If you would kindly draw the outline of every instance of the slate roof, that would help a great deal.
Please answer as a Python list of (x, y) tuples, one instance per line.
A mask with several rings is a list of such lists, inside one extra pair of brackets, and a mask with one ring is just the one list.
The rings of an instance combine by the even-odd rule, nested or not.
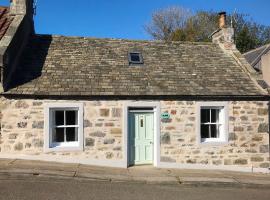
[[(114, 39), (103, 39), (76, 37), (68, 37), (45, 35), (37, 35), (32, 38), (24, 51), (19, 67), (9, 89), (6, 94), (56, 95), (76, 95), (80, 96), (103, 95), (122, 95), (126, 96), (139, 95), (204, 95), (208, 96), (229, 95), (235, 96), (262, 95), (262, 91), (250, 78), (236, 62), (233, 57), (223, 51), (218, 45), (211, 43), (203, 43), (177, 42), (167, 43), (159, 41), (138, 41)], [(144, 60), (144, 65), (135, 65), (129, 66), (128, 57), (128, 53), (133, 51), (141, 52)]]
[(9, 17), (9, 9), (8, 7), (4, 7), (0, 6), (0, 41), (5, 34), (11, 23), (13, 19), (12, 17)]
[(270, 44), (269, 44), (262, 46), (258, 48), (252, 50), (243, 54), (246, 59), (250, 65), (256, 69), (256, 70), (261, 71), (261, 57), (265, 54), (270, 50)]

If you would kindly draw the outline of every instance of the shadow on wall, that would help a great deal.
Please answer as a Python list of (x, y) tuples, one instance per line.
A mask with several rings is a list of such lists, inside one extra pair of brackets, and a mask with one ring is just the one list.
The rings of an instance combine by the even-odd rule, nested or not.
[(30, 37), (28, 43), (23, 51), (23, 52), (17, 65), (16, 68), (11, 77), (12, 77), (8, 84), (6, 85), (5, 90), (6, 91), (7, 91), (13, 88), (19, 87), (19, 86), (27, 83), (32, 82), (34, 83), (37, 79), (37, 78), (41, 76), (44, 65), (52, 39), (51, 35), (42, 36), (42, 37), (38, 35), (32, 35), (34, 36)]

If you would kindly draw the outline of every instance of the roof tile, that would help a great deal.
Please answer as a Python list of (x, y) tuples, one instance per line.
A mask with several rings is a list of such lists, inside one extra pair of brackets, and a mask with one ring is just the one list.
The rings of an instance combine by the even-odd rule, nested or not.
[[(37, 35), (31, 39), (24, 52), (19, 67), (7, 93), (12, 94), (53, 95), (57, 94), (64, 95), (77, 95), (79, 96), (98, 95), (210, 95), (216, 96), (218, 95), (262, 95), (262, 91), (258, 87), (249, 77), (232, 57), (226, 53), (216, 44), (210, 43), (174, 42), (169, 43), (158, 41), (139, 41), (108, 39), (101, 39), (77, 37), (68, 37), (44, 35)], [(128, 55), (129, 51), (138, 51), (142, 53), (145, 65), (129, 66)]]

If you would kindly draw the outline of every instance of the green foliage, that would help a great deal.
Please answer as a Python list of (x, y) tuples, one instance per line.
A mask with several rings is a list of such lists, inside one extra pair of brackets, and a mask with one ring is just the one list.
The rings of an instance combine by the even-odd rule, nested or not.
[[(171, 7), (164, 9), (160, 10), (154, 13), (152, 17), (152, 22), (146, 26), (146, 30), (154, 39), (170, 41), (190, 41), (195, 42), (202, 41), (207, 42), (212, 40), (208, 37), (218, 28), (218, 13), (213, 11), (199, 11), (195, 13), (192, 13), (187, 9), (180, 7)], [(245, 14), (237, 13), (232, 14), (234, 15), (227, 15), (227, 24), (233, 26), (235, 30), (235, 42), (238, 49), (243, 53), (260, 46), (266, 44), (270, 42), (270, 27), (268, 26), (261, 25), (255, 22)]]
[(256, 36), (254, 37), (251, 33), (248, 27), (246, 26), (244, 26), (237, 34), (237, 36), (235, 42), (237, 47), (240, 52), (246, 52), (252, 49), (256, 48), (258, 42)]

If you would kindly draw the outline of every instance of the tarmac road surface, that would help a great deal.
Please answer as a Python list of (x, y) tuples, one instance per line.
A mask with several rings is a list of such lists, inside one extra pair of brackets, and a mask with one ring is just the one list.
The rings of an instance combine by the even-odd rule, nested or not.
[(247, 188), (224, 186), (197, 186), (169, 185), (154, 185), (142, 183), (122, 182), (94, 181), (86, 180), (64, 179), (63, 180), (57, 179), (50, 179), (46, 180), (25, 178), (20, 180), (16, 179), (12, 179), (0, 180), (0, 200), (78, 200), (100, 200), (104, 199), (117, 200), (141, 200), (145, 199), (150, 200), (202, 200), (206, 199), (209, 200), (235, 200), (239, 199), (252, 200), (258, 199), (259, 200), (270, 200), (270, 188)]

